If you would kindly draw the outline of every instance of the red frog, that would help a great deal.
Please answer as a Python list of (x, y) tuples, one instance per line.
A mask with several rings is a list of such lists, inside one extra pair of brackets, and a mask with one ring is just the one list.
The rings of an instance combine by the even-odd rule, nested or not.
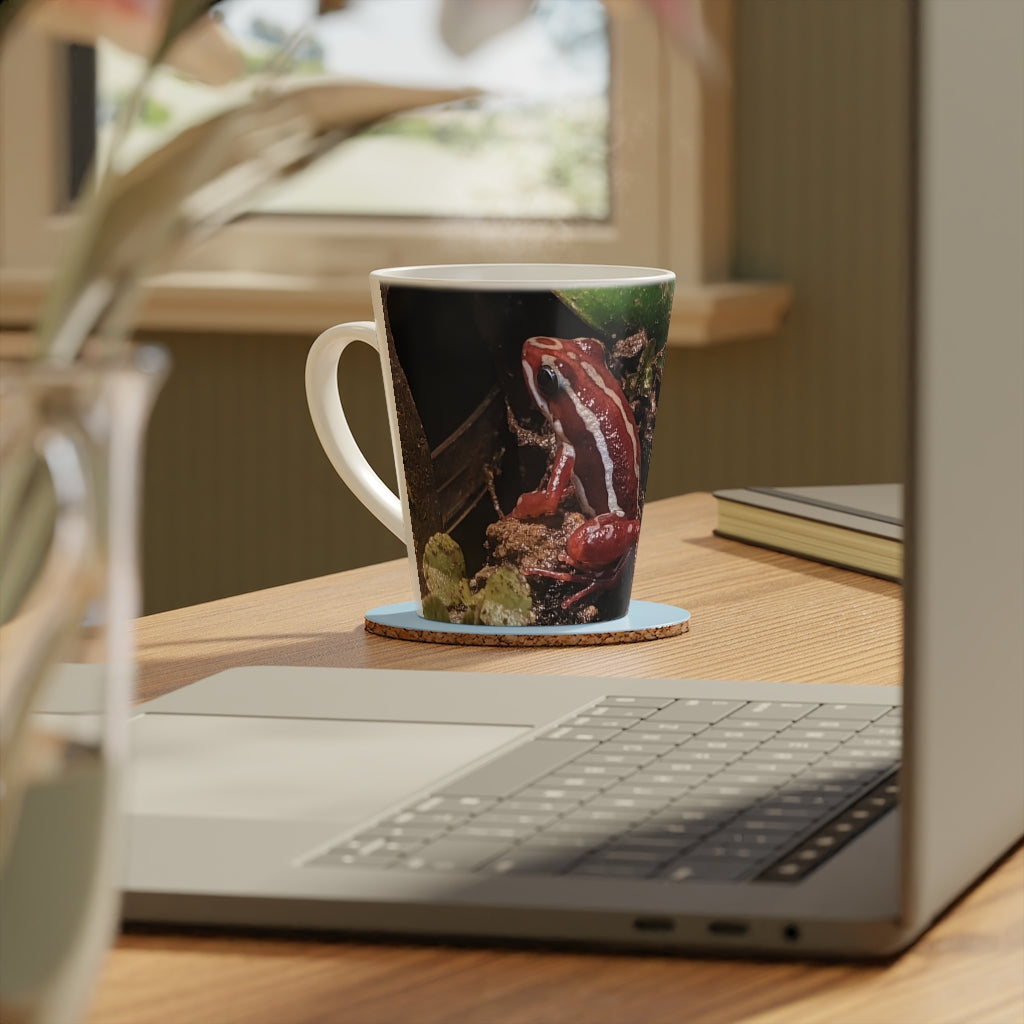
[(565, 608), (597, 590), (607, 590), (619, 580), (638, 537), (640, 524), (640, 443), (634, 416), (620, 385), (609, 371), (602, 342), (591, 338), (563, 339), (542, 336), (528, 339), (523, 345), (522, 362), (525, 381), (536, 404), (553, 428), (557, 443), (547, 486), (522, 495), (510, 515), (517, 518), (533, 518), (555, 513), (564, 498), (573, 493), (588, 519), (568, 537), (565, 560), (580, 573), (567, 573), (535, 568), (532, 574), (568, 582), (582, 576), (590, 582), (562, 604)]

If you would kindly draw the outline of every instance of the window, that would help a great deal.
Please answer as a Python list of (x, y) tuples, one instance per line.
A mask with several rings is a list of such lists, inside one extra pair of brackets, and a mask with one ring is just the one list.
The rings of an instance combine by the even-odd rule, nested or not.
[[(607, 220), (610, 210), (608, 131), (609, 54), (606, 11), (602, 0), (539, 0), (524, 20), (461, 59), (448, 50), (440, 37), (441, 0), (352, 0), (340, 11), (315, 19), (316, 0), (223, 0), (213, 9), (243, 54), (248, 72), (261, 71), (294, 33), (304, 33), (288, 60), (293, 73), (306, 77), (328, 73), (404, 85), (449, 85), (467, 80), (487, 91), (477, 97), (439, 109), (414, 110), (383, 122), (327, 154), (256, 207), (258, 211), (288, 214), (574, 220)], [(162, 68), (154, 77), (144, 108), (125, 144), (131, 162), (216, 108), (224, 91)], [(103, 42), (96, 48), (96, 121), (103, 151), (108, 149), (118, 108), (143, 69), (143, 59)]]
[[(727, 87), (707, 87), (642, 5), (608, 0), (606, 25), (608, 60), (606, 144), (593, 147), (607, 156), (604, 190), (570, 215), (557, 207), (453, 211), (410, 207), (410, 196), (394, 196), (390, 214), (371, 204), (346, 216), (296, 213), (294, 200), (270, 199), (268, 206), (281, 212), (250, 215), (222, 231), (156, 281), (140, 319), (145, 327), (315, 332), (330, 323), (369, 315), (366, 273), (374, 267), (438, 262), (549, 261), (645, 264), (671, 267), (677, 273), (679, 297), (673, 319), (673, 342), (693, 344), (772, 330), (788, 301), (785, 287), (728, 283), (731, 236), (731, 93)], [(71, 221), (67, 210), (69, 129), (66, 50), (21, 26), (5, 45), (0, 78), (0, 212), (5, 227), (0, 245), (0, 314), (7, 326), (30, 322)], [(709, 24), (728, 54), (729, 0), (704, 0)], [(569, 144), (570, 132), (551, 131), (552, 144)]]

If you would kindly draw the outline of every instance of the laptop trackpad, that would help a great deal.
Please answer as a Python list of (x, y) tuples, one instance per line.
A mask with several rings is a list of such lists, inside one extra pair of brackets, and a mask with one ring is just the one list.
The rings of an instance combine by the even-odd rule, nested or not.
[(146, 714), (132, 723), (132, 764), (129, 772), (128, 805), (132, 814), (322, 822), (347, 828), (383, 811), (527, 731), (526, 727), (162, 714)]

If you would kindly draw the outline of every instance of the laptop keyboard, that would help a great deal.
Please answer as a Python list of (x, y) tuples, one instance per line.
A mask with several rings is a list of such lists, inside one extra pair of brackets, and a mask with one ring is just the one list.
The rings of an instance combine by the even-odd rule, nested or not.
[(537, 736), (310, 857), (306, 865), (440, 872), (658, 878), (676, 882), (695, 880), (788, 882), (805, 877), (898, 802), (901, 709), (888, 706), (608, 696)]

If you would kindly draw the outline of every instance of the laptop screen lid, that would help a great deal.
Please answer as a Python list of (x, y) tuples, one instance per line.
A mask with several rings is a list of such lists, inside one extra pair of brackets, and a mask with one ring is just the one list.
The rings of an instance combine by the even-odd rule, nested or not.
[(1024, 220), (1023, 5), (994, 0), (963, 4), (927, 0), (918, 7), (917, 127), (916, 320), (911, 359), (911, 435), (908, 498), (903, 843), (903, 920), (909, 928), (923, 927), (1024, 833)]

